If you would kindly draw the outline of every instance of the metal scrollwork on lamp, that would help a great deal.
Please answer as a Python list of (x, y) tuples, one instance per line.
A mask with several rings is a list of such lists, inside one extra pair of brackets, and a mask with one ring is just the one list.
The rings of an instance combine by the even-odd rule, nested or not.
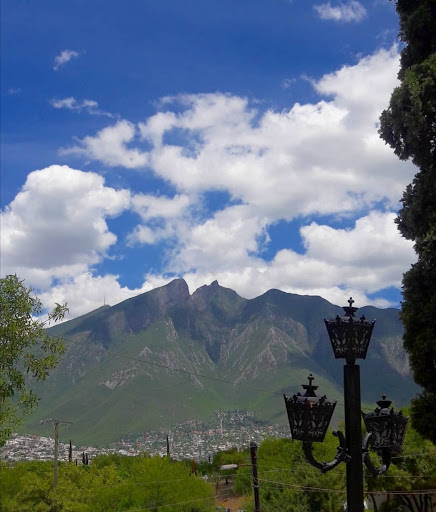
[(308, 379), (310, 383), (302, 386), (305, 391), (304, 396), (299, 393), (293, 395), (292, 397), (284, 396), (292, 437), (294, 439), (303, 441), (303, 451), (308, 462), (324, 473), (332, 469), (349, 458), (346, 451), (345, 444), (345, 439), (341, 431), (334, 431), (333, 433), (339, 440), (340, 445), (337, 449), (337, 453), (333, 461), (329, 462), (319, 462), (314, 459), (312, 452), (313, 449), (312, 442), (323, 442), (329, 424), (336, 405), (336, 401), (329, 401), (325, 395), (318, 398), (314, 391), (319, 387), (312, 385), (314, 378), (310, 373)]

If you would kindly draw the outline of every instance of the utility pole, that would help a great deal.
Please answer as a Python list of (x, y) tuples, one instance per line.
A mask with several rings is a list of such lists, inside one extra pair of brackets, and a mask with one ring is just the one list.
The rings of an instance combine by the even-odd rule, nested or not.
[(257, 469), (257, 445), (254, 441), (250, 441), (250, 450), (252, 467), (253, 483), (254, 495), (255, 505), (254, 512), (260, 512), (259, 488), (258, 476)]
[(71, 421), (60, 420), (56, 419), (49, 418), (41, 421), (41, 424), (46, 423), (50, 423), (54, 426), (55, 434), (55, 440), (54, 463), (54, 488), (56, 488), (58, 481), (58, 468), (59, 446), (59, 425), (65, 426), (72, 423)]

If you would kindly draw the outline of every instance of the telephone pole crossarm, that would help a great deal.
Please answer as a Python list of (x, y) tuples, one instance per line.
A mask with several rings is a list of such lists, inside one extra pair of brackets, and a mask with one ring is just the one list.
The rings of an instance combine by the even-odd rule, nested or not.
[(72, 421), (62, 420), (50, 418), (49, 419), (41, 420), (41, 424), (47, 423), (51, 423), (53, 426), (55, 431), (55, 435), (54, 439), (55, 443), (54, 450), (54, 488), (56, 488), (58, 481), (58, 468), (59, 446), (59, 425), (66, 426), (73, 423)]

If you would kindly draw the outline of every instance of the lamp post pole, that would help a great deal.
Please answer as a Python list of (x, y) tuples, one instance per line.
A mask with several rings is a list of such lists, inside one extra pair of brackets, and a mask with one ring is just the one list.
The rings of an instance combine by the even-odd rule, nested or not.
[(344, 367), (344, 393), (345, 415), (345, 433), (347, 450), (350, 457), (346, 464), (347, 492), (347, 512), (363, 512), (364, 508), (363, 472), (362, 455), (361, 409), (360, 374), (360, 366), (353, 364), (346, 364)]
[(259, 488), (259, 485), (257, 469), (257, 445), (254, 441), (250, 441), (250, 450), (252, 467), (253, 485), (254, 497), (255, 503), (255, 507), (254, 512), (260, 512)]
[(221, 465), (220, 468), (222, 470), (231, 470), (239, 468), (237, 467), (251, 466), (252, 468), (253, 489), (254, 495), (254, 512), (260, 512), (259, 483), (258, 477), (257, 456), (257, 445), (254, 441), (250, 441), (250, 448), (251, 464), (231, 464)]

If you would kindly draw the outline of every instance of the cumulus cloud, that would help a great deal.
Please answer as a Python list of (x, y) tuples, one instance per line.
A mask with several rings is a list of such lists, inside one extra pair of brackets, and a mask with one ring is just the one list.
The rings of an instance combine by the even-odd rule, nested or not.
[(367, 15), (366, 10), (360, 2), (355, 0), (351, 0), (346, 3), (341, 3), (336, 6), (332, 6), (330, 2), (322, 4), (315, 5), (314, 8), (319, 16), (323, 20), (329, 20), (345, 22), (358, 22), (364, 19)]
[(64, 280), (39, 295), (44, 305), (67, 302), (71, 315), (65, 320), (87, 313), (100, 307), (105, 304), (112, 305), (152, 289), (153, 285), (149, 283), (145, 283), (142, 287), (135, 289), (120, 286), (117, 275), (94, 276), (88, 272), (84, 272)]
[(257, 215), (253, 209), (246, 205), (235, 205), (218, 212), (210, 219), (193, 227), (188, 233), (185, 232), (178, 251), (173, 257), (170, 268), (173, 272), (182, 273), (195, 269), (202, 271), (206, 269), (213, 269), (217, 272), (233, 266), (242, 267), (254, 260), (250, 257), (250, 253), (258, 253), (260, 248), (268, 239), (265, 227), (265, 220)]
[(54, 165), (47, 168), (29, 173), (23, 188), (1, 214), (2, 229), (2, 274), (15, 272), (38, 288), (49, 287), (54, 279), (64, 279), (87, 271), (91, 265), (100, 262), (117, 240), (116, 235), (109, 230), (105, 218), (117, 216), (130, 206), (130, 193), (126, 190), (117, 190), (104, 186), (104, 179), (95, 173), (78, 171), (67, 166)]
[(62, 51), (59, 55), (55, 57), (53, 69), (56, 71), (67, 63), (74, 58), (75, 58), (79, 57), (80, 53), (76, 51), (67, 49)]
[(284, 249), (278, 252), (272, 261), (266, 262), (249, 255), (215, 271), (215, 266), (208, 267), (204, 265), (195, 271), (187, 272), (185, 276), (192, 290), (217, 278), (221, 285), (235, 289), (244, 297), (252, 298), (272, 288), (305, 295), (319, 295), (336, 304), (343, 302), (345, 296), (353, 295), (360, 305), (371, 303), (383, 307), (390, 306), (389, 302), (382, 298), (369, 299), (368, 296), (389, 287), (399, 287), (403, 271), (409, 267), (416, 259), (412, 243), (401, 237), (394, 223), (395, 213), (372, 211), (368, 215), (357, 220), (353, 228), (347, 229), (335, 229), (327, 225), (319, 225), (315, 223), (303, 226), (300, 231), (306, 251), (300, 254), (290, 249)]
[[(294, 104), (290, 110), (261, 112), (245, 98), (221, 94), (186, 95), (165, 100), (166, 111), (157, 113), (138, 125), (139, 133), (148, 148), (143, 150), (134, 125), (126, 121), (122, 121), (82, 140), (79, 145), (63, 151), (100, 161), (109, 166), (120, 165), (129, 168), (147, 168), (173, 185), (181, 194), (196, 194), (211, 190), (225, 190), (236, 200), (254, 206), (272, 221), (282, 218), (289, 220), (301, 215), (341, 213), (369, 207), (376, 202), (386, 200), (391, 206), (396, 203), (411, 175), (412, 165), (399, 162), (377, 134), (378, 115), (388, 102), (391, 91), (397, 83), (398, 53), (395, 47), (390, 50), (381, 50), (351, 66), (346, 66), (313, 82), (316, 91), (325, 98), (314, 104)], [(181, 142), (167, 143), (168, 135)], [(177, 113), (170, 110), (171, 102), (176, 103)], [(319, 200), (321, 190), (324, 200)]]
[(147, 194), (135, 194), (132, 198), (132, 209), (135, 211), (145, 220), (156, 218), (171, 218), (178, 217), (183, 214), (190, 202), (189, 196), (183, 195), (177, 195), (172, 198), (161, 196), (155, 196)]
[(60, 154), (65, 155), (72, 154), (83, 155), (94, 160), (99, 160), (109, 166), (121, 166), (127, 168), (137, 168), (146, 166), (148, 161), (147, 154), (142, 152), (138, 149), (131, 149), (126, 145), (135, 139), (136, 130), (135, 125), (125, 120), (120, 120), (115, 125), (104, 128), (94, 137), (88, 136), (79, 141), (79, 145), (61, 149)]
[(174, 239), (181, 238), (183, 233), (189, 230), (190, 213), (189, 208), (191, 205), (192, 201), (187, 195), (177, 195), (172, 198), (161, 196), (155, 196), (147, 194), (137, 194), (132, 197), (132, 210), (139, 215), (143, 223), (135, 227), (133, 231), (128, 235), (127, 239), (128, 245), (132, 246), (140, 244), (156, 244), (162, 240), (171, 238)]
[(50, 104), (57, 109), (65, 109), (77, 112), (85, 111), (92, 115), (100, 115), (109, 117), (113, 117), (113, 115), (107, 112), (103, 111), (98, 108), (98, 102), (91, 100), (87, 99), (81, 100), (77, 100), (73, 97), (69, 97), (62, 99), (55, 99), (50, 100)]

